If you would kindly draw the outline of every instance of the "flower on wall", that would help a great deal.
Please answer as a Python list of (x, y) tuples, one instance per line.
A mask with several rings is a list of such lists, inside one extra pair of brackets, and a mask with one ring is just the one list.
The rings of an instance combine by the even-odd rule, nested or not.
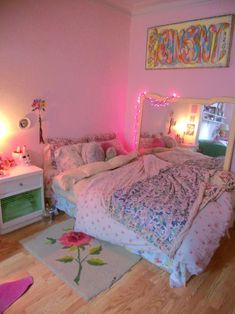
[[(69, 263), (74, 262), (78, 263), (78, 270), (77, 274), (74, 279), (75, 284), (79, 284), (83, 263), (86, 261), (89, 265), (96, 266), (102, 266), (108, 263), (100, 258), (95, 256), (100, 254), (102, 250), (102, 245), (100, 244), (95, 246), (89, 247), (92, 245), (90, 243), (93, 238), (87, 234), (80, 232), (70, 231), (63, 234), (58, 240), (63, 247), (63, 249), (67, 249), (69, 253), (68, 255), (65, 255), (57, 259), (58, 262), (65, 263)], [(47, 244), (54, 244), (58, 241), (56, 239), (47, 237)], [(81, 251), (85, 251), (85, 247), (89, 246), (88, 252), (85, 256), (81, 257)], [(76, 258), (72, 253), (76, 253)]]
[(45, 143), (43, 137), (42, 120), (41, 115), (42, 111), (45, 111), (45, 108), (47, 105), (46, 101), (42, 99), (34, 99), (32, 106), (32, 111), (38, 111), (39, 117), (39, 143)]

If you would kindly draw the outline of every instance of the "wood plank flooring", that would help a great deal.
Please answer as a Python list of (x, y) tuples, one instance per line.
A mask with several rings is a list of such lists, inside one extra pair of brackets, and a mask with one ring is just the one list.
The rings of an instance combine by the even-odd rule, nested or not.
[[(27, 275), (33, 275), (34, 283), (27, 293), (13, 304), (6, 312), (16, 314), (31, 313), (35, 314), (48, 313), (56, 314), (61, 313), (101, 314), (105, 313), (164, 314), (190, 313), (209, 314), (235, 314), (235, 227), (230, 231), (230, 239), (224, 238), (220, 246), (208, 267), (204, 273), (191, 279), (186, 288), (170, 289), (168, 281), (168, 274), (144, 260), (139, 263), (109, 290), (102, 293), (91, 301), (87, 302), (60, 280), (46, 267), (21, 247), (19, 240), (35, 233), (48, 227), (48, 221), (42, 221), (0, 237), (0, 283), (20, 278)], [(65, 215), (58, 215), (55, 223), (65, 220)]]

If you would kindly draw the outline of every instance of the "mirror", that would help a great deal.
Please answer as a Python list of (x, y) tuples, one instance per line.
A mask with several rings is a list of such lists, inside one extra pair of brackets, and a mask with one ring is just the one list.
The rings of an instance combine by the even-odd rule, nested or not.
[(161, 147), (165, 144), (161, 140), (163, 136), (168, 136), (180, 147), (200, 152), (206, 155), (214, 157), (221, 156), (225, 156), (224, 169), (229, 170), (233, 153), (235, 130), (235, 98), (225, 97), (219, 97), (207, 99), (164, 97), (157, 94), (148, 93), (141, 95), (139, 105), (139, 116), (137, 133), (138, 137), (138, 149), (142, 151), (156, 147)]

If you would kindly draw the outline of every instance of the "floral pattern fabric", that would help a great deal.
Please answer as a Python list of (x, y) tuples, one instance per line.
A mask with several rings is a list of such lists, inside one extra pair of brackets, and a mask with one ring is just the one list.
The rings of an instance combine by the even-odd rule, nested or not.
[(50, 157), (49, 156), (51, 163), (52, 167), (56, 168), (55, 151), (59, 148), (63, 146), (70, 145), (87, 142), (87, 138), (85, 137), (81, 137), (83, 138), (49, 138), (47, 141), (49, 145)]
[(134, 184), (128, 189), (120, 189), (113, 193), (110, 209), (112, 217), (134, 231), (159, 248), (165, 253), (172, 257), (180, 245), (186, 232), (191, 225), (192, 221), (198, 211), (203, 198), (204, 191), (209, 178), (209, 174), (207, 170), (194, 166), (177, 165), (163, 170), (157, 175), (138, 182)]
[(98, 142), (106, 141), (110, 141), (116, 139), (116, 134), (111, 132), (109, 133), (98, 134), (91, 136), (86, 136), (78, 138), (63, 138), (59, 137), (49, 138), (47, 139), (47, 143), (44, 147), (44, 154), (43, 152), (44, 158), (43, 157), (44, 161), (43, 160), (44, 166), (44, 181), (46, 198), (53, 198), (53, 192), (51, 187), (53, 178), (57, 175), (59, 171), (58, 170), (56, 164), (55, 155), (55, 151), (59, 148), (63, 146), (77, 144), (82, 143), (86, 143), (92, 141), (100, 141)]
[(185, 162), (185, 165), (192, 166), (194, 165), (195, 166), (201, 167), (210, 170), (214, 170), (214, 171), (218, 170), (222, 170), (223, 169), (224, 161), (224, 157), (213, 157), (209, 158), (204, 158), (196, 160), (189, 160)]
[(95, 142), (89, 142), (91, 143), (86, 143), (83, 145), (82, 152), (82, 157), (84, 162), (86, 163), (90, 163), (100, 161), (104, 161), (105, 157), (105, 154), (103, 149), (99, 143)]
[(63, 146), (54, 151), (56, 163), (57, 168), (60, 172), (74, 168), (78, 167), (84, 164), (84, 163), (81, 153), (82, 155), (83, 146), (87, 144), (88, 143), (78, 143), (80, 144), (76, 144)]
[(47, 140), (49, 147), (48, 147), (50, 152), (49, 156), (46, 158), (51, 159), (46, 163), (50, 163), (52, 167), (56, 168), (56, 164), (54, 152), (59, 148), (66, 145), (71, 145), (81, 143), (85, 143), (93, 141), (105, 141), (112, 140), (116, 138), (116, 134), (111, 132), (112, 133), (96, 134), (98, 135), (79, 137), (81, 138), (59, 138), (61, 137), (49, 138)]

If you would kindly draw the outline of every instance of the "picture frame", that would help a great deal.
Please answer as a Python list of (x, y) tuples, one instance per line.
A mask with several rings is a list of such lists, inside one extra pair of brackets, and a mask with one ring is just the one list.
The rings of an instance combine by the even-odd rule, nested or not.
[(214, 115), (216, 112), (216, 108), (212, 106), (210, 106), (209, 111), (209, 113)]
[(226, 15), (206, 18), (152, 27), (148, 28), (147, 33), (147, 39), (145, 65), (146, 70), (162, 69), (195, 68), (229, 67), (230, 53), (232, 42), (234, 23), (234, 15), (230, 14), (231, 15)]
[(193, 136), (195, 131), (195, 124), (191, 123), (189, 124), (187, 124), (186, 135), (191, 136)]

